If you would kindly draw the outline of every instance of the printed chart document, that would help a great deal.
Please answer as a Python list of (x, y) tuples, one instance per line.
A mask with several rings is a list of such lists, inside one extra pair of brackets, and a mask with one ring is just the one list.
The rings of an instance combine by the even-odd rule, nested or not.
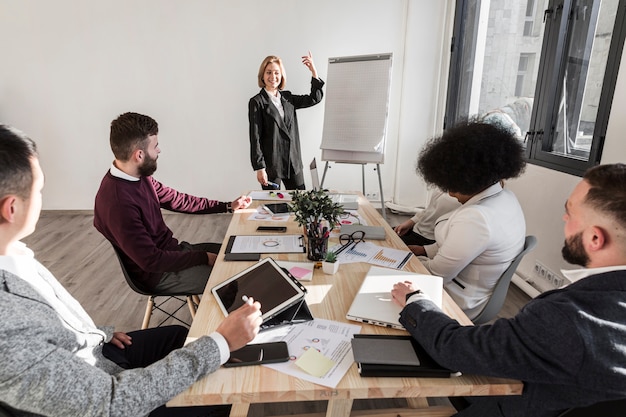
[(230, 236), (225, 253), (303, 253), (306, 249), (303, 235), (282, 235), (272, 234), (270, 235), (242, 235)]
[(414, 254), (410, 251), (391, 248), (380, 246), (370, 242), (359, 242), (357, 243), (349, 243), (335, 250), (337, 254), (337, 258), (340, 263), (366, 262), (375, 265), (391, 268), (402, 269)]
[[(287, 342), (291, 360), (283, 363), (269, 364), (263, 365), (288, 375), (331, 388), (335, 388), (354, 362), (351, 346), (353, 335), (360, 332), (361, 326), (317, 318), (308, 322), (261, 332), (251, 343), (261, 343), (279, 341)], [(307, 353), (310, 349), (316, 349), (316, 354)]]

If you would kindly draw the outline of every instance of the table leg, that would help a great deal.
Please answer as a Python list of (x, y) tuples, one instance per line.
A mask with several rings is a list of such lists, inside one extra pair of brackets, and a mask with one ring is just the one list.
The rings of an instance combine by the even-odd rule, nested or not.
[(231, 411), (229, 415), (231, 417), (247, 417), (250, 405), (251, 404), (245, 403), (241, 403), (237, 404), (232, 404), (231, 409)]
[(326, 413), (326, 417), (349, 417), (352, 409), (353, 399), (333, 399), (328, 401), (328, 404)]
[(428, 400), (425, 398), (419, 398), (415, 397), (417, 398), (407, 398), (406, 400), (409, 408), (416, 409), (424, 408), (428, 408), (429, 407)]

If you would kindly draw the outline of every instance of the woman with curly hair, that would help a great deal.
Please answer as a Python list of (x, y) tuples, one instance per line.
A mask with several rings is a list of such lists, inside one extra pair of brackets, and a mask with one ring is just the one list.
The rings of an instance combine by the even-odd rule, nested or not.
[(445, 289), (471, 320), (475, 318), (487, 302), (498, 279), (511, 262), (523, 249), (526, 231), (524, 215), (518, 201), (513, 192), (502, 188), (503, 180), (518, 177), (525, 169), (522, 146), (512, 133), (491, 124), (480, 122), (464, 122), (444, 131), (442, 136), (430, 140), (421, 151), (418, 160), (417, 171), (428, 184), (434, 185), (458, 200), (462, 206), (438, 218), (435, 227), (435, 244), (423, 246), (408, 246), (416, 255), (421, 256), (424, 266), (434, 275), (443, 277)]

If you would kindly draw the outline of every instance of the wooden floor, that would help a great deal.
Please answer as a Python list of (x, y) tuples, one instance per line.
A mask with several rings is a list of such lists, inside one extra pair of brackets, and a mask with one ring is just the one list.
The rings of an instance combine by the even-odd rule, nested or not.
[[(82, 305), (97, 325), (112, 325), (119, 331), (138, 330), (141, 326), (146, 304), (147, 297), (133, 292), (124, 280), (119, 264), (110, 245), (93, 226), (93, 214), (88, 211), (43, 211), (35, 233), (23, 240), (35, 253), (37, 259), (53, 273), (56, 277)], [(192, 215), (164, 213), (165, 221), (179, 240), (186, 240), (192, 243), (203, 242), (222, 242), (231, 218), (230, 214)], [(325, 402), (312, 402), (308, 403), (253, 404), (247, 417), (260, 417), (270, 415), (289, 415), (320, 414), (325, 412)], [(512, 317), (531, 298), (512, 284), (505, 303), (498, 317)], [(355, 401), (353, 409), (368, 410), (372, 408), (406, 407), (405, 399)], [(396, 225), (409, 217), (387, 212), (389, 224)], [(189, 310), (184, 306), (177, 315), (184, 320), (191, 320)], [(155, 325), (165, 317), (157, 311), (152, 318), (151, 325)], [(405, 415), (400, 412), (393, 415)], [(165, 323), (172, 323), (171, 319)]]

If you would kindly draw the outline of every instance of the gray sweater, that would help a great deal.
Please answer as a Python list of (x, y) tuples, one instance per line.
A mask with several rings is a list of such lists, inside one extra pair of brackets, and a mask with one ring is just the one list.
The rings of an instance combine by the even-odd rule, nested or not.
[(461, 326), (442, 312), (431, 301), (423, 300), (408, 304), (402, 312), (400, 321), (440, 365), (466, 373), (518, 379), (525, 383), (522, 396), (484, 397), (472, 401), (476, 403), (457, 415), (462, 416), (524, 416), (533, 417), (556, 416), (566, 409), (614, 399), (626, 398), (626, 269), (589, 276), (563, 289), (547, 292), (532, 300), (513, 319), (499, 319), (493, 325), (473, 326)]
[[(19, 416), (37, 415), (66, 417), (101, 416), (143, 416), (164, 403), (204, 376), (215, 371), (220, 365), (220, 354), (216, 343), (211, 337), (203, 337), (183, 348), (174, 351), (163, 359), (145, 368), (123, 370), (102, 355), (101, 349), (104, 339), (102, 329), (72, 328), (31, 285), (8, 271), (0, 270), (0, 371), (0, 402), (20, 411)], [(66, 292), (57, 292), (60, 298), (71, 297), (66, 301), (70, 305), (77, 302)]]

